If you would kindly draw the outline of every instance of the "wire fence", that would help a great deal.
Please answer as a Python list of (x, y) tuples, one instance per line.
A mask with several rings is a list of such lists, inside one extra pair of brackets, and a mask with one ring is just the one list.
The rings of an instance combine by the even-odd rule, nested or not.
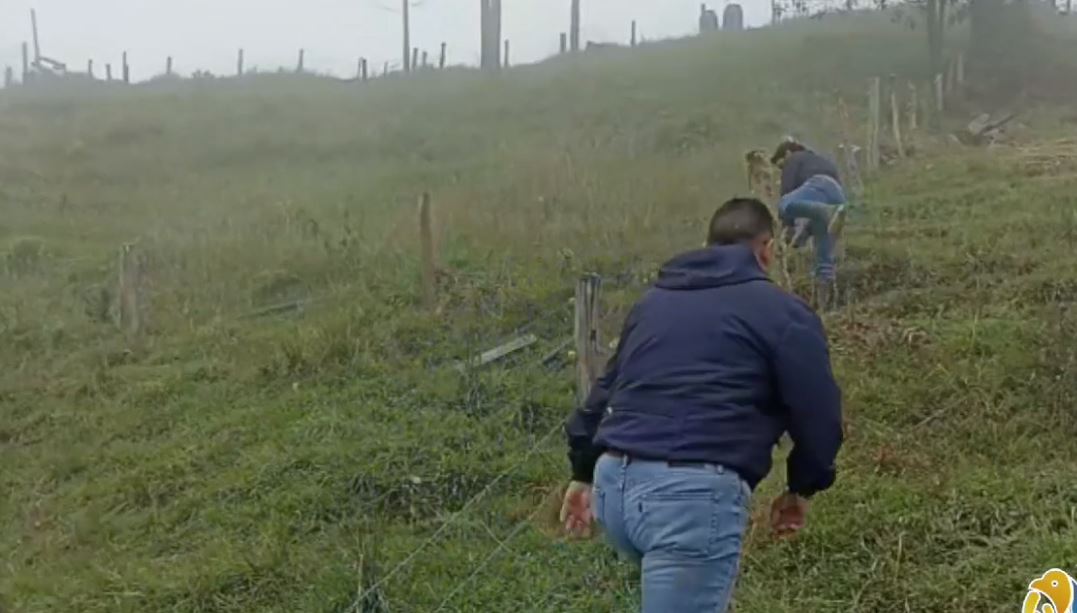
[[(522, 457), (510, 467), (497, 475), (438, 527), (434, 532), (374, 583), (359, 593), (352, 605), (345, 610), (351, 613), (363, 613), (362, 606), (368, 599), (378, 594), (379, 590), (409, 569), (418, 557), (445, 534), (450, 528), (465, 519), (481, 524), (492, 536), (493, 532), (487, 524), (474, 517), (468, 517), (470, 512), (493, 491), (497, 484), (518, 471), (543, 449), (553, 436), (562, 430), (562, 425), (559, 423), (548, 431), (526, 451)], [(503, 552), (511, 541), (520, 535), (534, 520), (542, 510), (541, 504), (529, 514), (527, 518), (517, 523), (508, 536), (498, 542), (497, 547), (461, 582), (444, 598), (434, 611), (442, 611), (460, 592), (477, 578), (492, 560)]]

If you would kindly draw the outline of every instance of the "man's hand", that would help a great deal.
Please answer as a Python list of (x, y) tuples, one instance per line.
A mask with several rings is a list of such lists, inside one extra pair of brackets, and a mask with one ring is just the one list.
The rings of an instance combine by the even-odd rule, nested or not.
[(567, 487), (560, 515), (560, 519), (566, 532), (571, 536), (578, 538), (588, 538), (591, 533), (591, 525), (593, 518), (591, 506), (592, 494), (592, 485), (585, 483), (574, 481)]
[(789, 538), (804, 528), (809, 507), (809, 500), (792, 493), (786, 493), (776, 499), (773, 503), (771, 509), (771, 525), (774, 535), (778, 538)]

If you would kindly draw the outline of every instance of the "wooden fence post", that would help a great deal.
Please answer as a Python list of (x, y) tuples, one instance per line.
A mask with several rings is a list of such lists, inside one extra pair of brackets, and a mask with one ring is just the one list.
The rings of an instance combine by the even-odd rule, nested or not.
[(940, 73), (935, 76), (934, 87), (935, 85), (936, 111), (940, 119), (945, 110), (944, 97), (944, 76)]
[(106, 79), (109, 83), (113, 80), (112, 69), (111, 64), (107, 63), (106, 64)]
[(298, 53), (297, 73), (303, 73), (305, 65), (305, 49), (300, 49)]
[(361, 80), (365, 83), (368, 79), (368, 60), (365, 58), (361, 58)]
[(437, 297), (436, 292), (436, 272), (435, 251), (432, 224), (432, 215), (430, 197), (429, 193), (425, 192), (420, 196), (419, 207), (419, 218), (421, 250), (422, 282), (424, 303), (428, 309), (432, 310), (436, 308)]
[(901, 133), (901, 112), (897, 90), (897, 78), (896, 74), (891, 74), (889, 81), (890, 97), (891, 117), (892, 131), (899, 158), (905, 158), (906, 154)]
[(417, 47), (412, 50), (411, 64), (410, 65), (412, 70), (416, 70), (419, 65), (418, 63), (419, 57), (419, 50)]
[(91, 80), (95, 78), (94, 71), (94, 62), (92, 58), (87, 61), (87, 74)]
[(868, 145), (867, 159), (869, 171), (877, 171), (880, 165), (880, 150), (881, 78), (876, 77), (869, 80), (869, 102), (868, 135), (867, 141)]
[(7, 66), (5, 70), (4, 77), (4, 87), (8, 88), (12, 87), (14, 80), (14, 75), (12, 67)]
[(630, 47), (637, 47), (637, 20), (632, 20), (631, 24)]
[(919, 121), (918, 117), (919, 107), (919, 102), (918, 89), (916, 85), (913, 81), (908, 81), (909, 96), (908, 109), (908, 126), (910, 131), (915, 131), (919, 129)]
[(245, 67), (244, 64), (245, 56), (244, 51), (242, 48), (238, 50), (237, 59), (237, 67), (236, 72), (237, 76), (241, 77), (244, 75), (244, 71)]
[(173, 57), (169, 56), (166, 61), (166, 76), (172, 76), (173, 70)]
[(510, 68), (510, 40), (506, 38), (504, 42), (503, 61), (503, 68)]
[(847, 178), (859, 192), (863, 192), (863, 184), (859, 169), (859, 165), (853, 143), (850, 134), (850, 120), (847, 106), (843, 98), (839, 96), (838, 101), (838, 109), (843, 143), (842, 146)]
[(570, 51), (577, 52), (580, 48), (580, 0), (571, 0), (570, 31), (569, 37), (570, 41)]
[(28, 44), (29, 43), (23, 42), (21, 47), (22, 61), (22, 82), (24, 85), (29, 82), (30, 78), (29, 49)]
[(423, 52), (422, 50), (422, 58), (421, 65), (424, 69), (428, 67), (428, 52), (424, 50)]
[(567, 38), (567, 34), (563, 32), (560, 35), (560, 54), (566, 54), (568, 45)]
[(130, 82), (130, 76), (128, 60), (128, 55), (126, 51), (122, 55), (122, 76), (124, 83), (129, 84)]
[(133, 341), (142, 331), (144, 326), (143, 318), (145, 305), (143, 303), (144, 260), (133, 244), (125, 244), (120, 248), (119, 261), (119, 295), (119, 323), (122, 331)]
[(594, 382), (601, 374), (603, 367), (601, 362), (602, 352), (599, 335), (600, 319), (600, 297), (602, 281), (601, 277), (595, 274), (589, 274), (580, 278), (577, 284), (575, 296), (575, 322), (574, 327), (577, 358), (577, 405), (581, 406), (585, 402)]
[(447, 55), (447, 42), (442, 42), (440, 46), (439, 63), (439, 69), (444, 69), (446, 65)]

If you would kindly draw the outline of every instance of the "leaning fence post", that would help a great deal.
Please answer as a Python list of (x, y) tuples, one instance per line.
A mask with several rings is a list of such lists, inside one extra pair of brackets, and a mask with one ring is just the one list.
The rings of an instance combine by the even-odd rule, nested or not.
[(144, 271), (143, 260), (133, 244), (124, 244), (121, 248), (119, 258), (119, 306), (119, 323), (122, 331), (131, 339), (137, 337), (143, 329), (143, 294), (142, 290)]
[(420, 196), (419, 207), (419, 226), (420, 234), (423, 298), (426, 306), (433, 311), (436, 307), (436, 273), (435, 252), (432, 225), (432, 215), (430, 197), (429, 193), (425, 192)]
[(581, 405), (585, 402), (595, 380), (600, 376), (602, 368), (601, 359), (602, 352), (599, 338), (600, 316), (600, 298), (602, 279), (598, 274), (588, 274), (580, 278), (576, 286), (575, 301), (575, 339), (577, 358), (577, 404)]
[(916, 85), (913, 81), (908, 81), (909, 96), (908, 109), (908, 126), (910, 131), (914, 131), (919, 129), (919, 121), (918, 117), (919, 107), (919, 102), (918, 89)]
[(889, 81), (890, 97), (891, 117), (892, 131), (899, 158), (904, 158), (906, 155), (903, 143), (900, 124), (901, 122), (901, 115), (897, 90), (897, 78), (895, 74), (891, 74)]
[(876, 77), (869, 80), (869, 106), (868, 129), (868, 147), (867, 158), (869, 170), (874, 171), (878, 170), (880, 163), (880, 125), (881, 103), (881, 79)]

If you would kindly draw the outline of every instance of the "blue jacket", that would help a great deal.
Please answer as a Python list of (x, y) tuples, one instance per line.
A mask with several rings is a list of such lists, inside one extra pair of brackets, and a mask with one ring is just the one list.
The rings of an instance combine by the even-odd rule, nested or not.
[(800, 187), (815, 175), (829, 176), (841, 185), (841, 180), (838, 168), (832, 160), (820, 154), (810, 150), (805, 150), (792, 153), (788, 156), (782, 169), (781, 186), (781, 196), (785, 196)]
[(821, 321), (805, 303), (771, 283), (747, 245), (710, 247), (678, 256), (663, 267), (658, 281), (633, 308), (627, 317), (617, 350), (583, 407), (577, 409), (566, 425), (574, 480), (591, 482), (596, 460), (608, 448), (637, 457), (655, 460), (718, 463), (738, 472), (753, 488), (771, 471), (773, 449), (786, 430), (795, 444), (788, 461), (789, 489), (806, 497), (831, 486), (835, 478), (834, 461), (843, 439), (840, 391), (832, 376), (828, 347)]

